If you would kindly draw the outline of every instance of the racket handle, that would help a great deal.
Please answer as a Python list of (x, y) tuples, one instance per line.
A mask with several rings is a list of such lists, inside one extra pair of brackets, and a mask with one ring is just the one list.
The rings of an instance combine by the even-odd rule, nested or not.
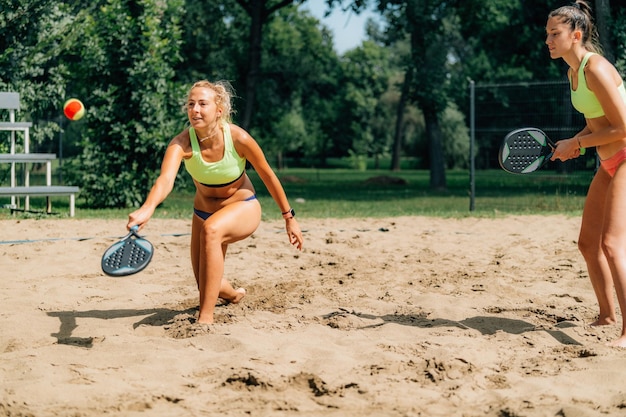
[[(132, 227), (131, 227), (130, 231), (135, 232), (137, 232), (139, 228), (139, 227), (140, 226), (136, 225)], [(583, 154), (582, 150), (581, 152), (581, 156)]]

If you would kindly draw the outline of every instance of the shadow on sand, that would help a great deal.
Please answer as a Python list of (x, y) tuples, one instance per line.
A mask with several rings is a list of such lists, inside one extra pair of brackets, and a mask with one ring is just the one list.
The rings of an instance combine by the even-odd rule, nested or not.
[(403, 314), (384, 315), (380, 316), (363, 313), (351, 312), (344, 310), (340, 310), (328, 314), (323, 317), (329, 319), (334, 317), (351, 315), (362, 319), (377, 320), (376, 324), (358, 327), (362, 329), (382, 326), (386, 324), (392, 323), (423, 328), (448, 327), (456, 327), (462, 329), (473, 329), (478, 331), (485, 335), (492, 335), (499, 331), (514, 334), (543, 331), (555, 338), (559, 343), (567, 345), (580, 345), (582, 344), (558, 329), (576, 327), (576, 325), (567, 321), (562, 321), (553, 325), (543, 326), (538, 326), (522, 320), (490, 316), (477, 316), (458, 321), (438, 318), (430, 319), (424, 314), (407, 315)]

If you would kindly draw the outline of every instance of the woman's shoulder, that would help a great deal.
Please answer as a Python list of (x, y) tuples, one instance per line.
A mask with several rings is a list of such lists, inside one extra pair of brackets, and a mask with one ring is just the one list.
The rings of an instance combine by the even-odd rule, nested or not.
[(231, 135), (232, 138), (234, 143), (245, 143), (245, 142), (250, 140), (251, 136), (246, 130), (239, 126), (235, 124), (231, 123), (227, 123), (230, 129)]
[(190, 143), (190, 137), (189, 128), (186, 128), (179, 133), (175, 136), (173, 138), (170, 143), (173, 144), (185, 145), (189, 145)]
[(613, 71), (617, 72), (614, 66), (607, 58), (600, 54), (596, 53), (590, 55), (587, 61), (587, 66), (586, 64), (585, 70), (596, 71), (606, 71), (613, 72)]
[(617, 83), (621, 80), (621, 76), (613, 64), (605, 57), (599, 54), (593, 54), (588, 60), (585, 70), (586, 77), (597, 80), (605, 79), (607, 80), (611, 80)]
[(191, 156), (192, 148), (190, 138), (189, 129), (185, 129), (172, 138), (167, 148), (178, 153), (179, 151), (182, 158), (187, 158)]
[(251, 159), (254, 154), (260, 150), (259, 146), (255, 140), (246, 130), (241, 127), (231, 123), (229, 123), (230, 128), (231, 132), (231, 137), (235, 148), (240, 156), (246, 158)]

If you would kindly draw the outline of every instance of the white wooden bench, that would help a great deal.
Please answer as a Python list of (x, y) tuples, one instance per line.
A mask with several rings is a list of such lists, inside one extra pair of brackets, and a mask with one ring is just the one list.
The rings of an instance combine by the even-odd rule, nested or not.
[[(51, 185), (51, 162), (56, 160), (56, 154), (46, 153), (45, 154), (41, 153), (32, 154), (28, 153), (23, 153), (19, 154), (0, 154), (0, 163), (46, 163), (46, 185)], [(29, 171), (26, 171), (26, 185), (29, 185)], [(12, 187), (17, 184), (12, 183)]]
[(74, 217), (75, 213), (75, 197), (80, 191), (79, 187), (75, 186), (17, 186), (15, 187), (0, 187), (0, 197), (13, 196), (20, 196), (24, 197), (35, 196), (45, 196), (47, 199), (47, 213), (51, 213), (51, 205), (50, 196), (70, 196), (70, 217)]
[(29, 130), (28, 129), (32, 127), (32, 123), (30, 122), (0, 122), (0, 130), (5, 131), (21, 131), (25, 132)]
[(40, 163), (52, 161), (56, 160), (56, 154), (52, 153), (22, 153), (18, 154), (0, 154), (0, 163), (15, 162), (28, 163), (26, 162), (36, 163)]

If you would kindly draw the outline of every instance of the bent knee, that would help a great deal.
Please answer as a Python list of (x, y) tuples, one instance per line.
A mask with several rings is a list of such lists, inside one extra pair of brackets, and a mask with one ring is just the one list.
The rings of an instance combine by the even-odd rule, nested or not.
[(221, 241), (223, 238), (223, 228), (218, 223), (210, 221), (205, 221), (202, 226), (202, 238), (205, 242), (208, 241)]

